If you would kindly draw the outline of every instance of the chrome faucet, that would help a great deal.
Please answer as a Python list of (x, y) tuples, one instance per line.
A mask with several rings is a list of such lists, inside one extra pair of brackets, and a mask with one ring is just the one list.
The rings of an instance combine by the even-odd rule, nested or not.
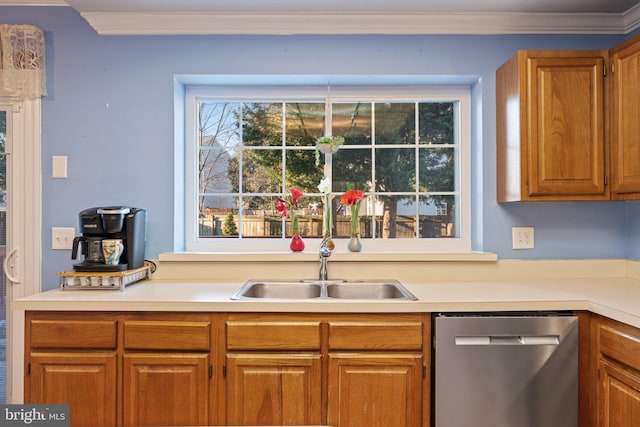
[(330, 236), (325, 236), (320, 244), (319, 251), (320, 263), (319, 280), (327, 280), (328, 278), (327, 265), (328, 257), (330, 257), (334, 246)]

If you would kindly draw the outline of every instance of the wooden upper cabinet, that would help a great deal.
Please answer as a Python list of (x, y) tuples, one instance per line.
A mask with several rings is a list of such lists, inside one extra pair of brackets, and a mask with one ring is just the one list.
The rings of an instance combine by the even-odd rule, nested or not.
[(611, 65), (611, 100), (609, 108), (610, 114), (610, 127), (611, 149), (612, 199), (640, 199), (640, 34), (628, 40), (610, 51)]
[(606, 182), (607, 168), (604, 133), (604, 78), (608, 51), (520, 51), (496, 71), (497, 132), (497, 198), (499, 202), (515, 201), (590, 200), (609, 199), (609, 191)]

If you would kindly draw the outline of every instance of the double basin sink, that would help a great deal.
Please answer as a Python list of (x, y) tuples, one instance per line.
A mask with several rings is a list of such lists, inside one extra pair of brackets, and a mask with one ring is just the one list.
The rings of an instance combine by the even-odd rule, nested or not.
[(418, 299), (396, 280), (376, 280), (362, 281), (328, 280), (280, 281), (271, 281), (251, 280), (244, 284), (230, 299), (235, 300), (254, 300), (263, 299), (312, 300), (316, 299), (333, 300), (405, 300), (414, 301)]

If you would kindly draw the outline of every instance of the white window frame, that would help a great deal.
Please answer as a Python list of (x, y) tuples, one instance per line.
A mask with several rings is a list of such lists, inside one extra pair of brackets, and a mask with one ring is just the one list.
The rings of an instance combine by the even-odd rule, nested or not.
[[(250, 253), (289, 252), (289, 239), (271, 238), (266, 239), (252, 238), (198, 238), (197, 221), (190, 220), (198, 217), (197, 191), (199, 187), (197, 169), (198, 149), (197, 142), (197, 99), (202, 98), (224, 101), (233, 100), (253, 101), (270, 100), (302, 100), (323, 102), (329, 98), (331, 102), (348, 102), (354, 99), (370, 101), (404, 100), (411, 101), (457, 101), (459, 106), (456, 133), (459, 144), (456, 183), (461, 207), (457, 208), (459, 237), (451, 238), (382, 239), (364, 239), (367, 252), (388, 253), (471, 253), (471, 88), (467, 86), (363, 86), (359, 87), (295, 86), (187, 86), (184, 95), (185, 132), (184, 137), (184, 178), (177, 176), (177, 181), (184, 179), (184, 251), (189, 252), (243, 252)], [(346, 252), (347, 239), (335, 238), (336, 252)], [(307, 250), (315, 250), (320, 242), (320, 238), (305, 238)]]

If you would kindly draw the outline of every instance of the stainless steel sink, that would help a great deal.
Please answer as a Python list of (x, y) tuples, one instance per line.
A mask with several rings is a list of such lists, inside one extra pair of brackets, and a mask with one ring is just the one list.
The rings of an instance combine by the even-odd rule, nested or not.
[(231, 299), (253, 298), (288, 299), (306, 299), (319, 298), (322, 293), (322, 286), (314, 283), (288, 282), (256, 281), (249, 281)]
[(397, 299), (405, 299), (414, 300), (418, 299), (398, 282), (385, 281), (387, 282), (359, 282), (353, 283), (331, 284), (326, 286), (327, 297), (339, 299), (372, 300)]
[(304, 299), (313, 299), (336, 300), (340, 299), (357, 300), (407, 300), (414, 301), (418, 299), (396, 280), (352, 281), (337, 280), (323, 281), (319, 280), (289, 281), (269, 281), (251, 280), (244, 284), (230, 299), (235, 300), (276, 299), (280, 300), (287, 299), (299, 300)]

